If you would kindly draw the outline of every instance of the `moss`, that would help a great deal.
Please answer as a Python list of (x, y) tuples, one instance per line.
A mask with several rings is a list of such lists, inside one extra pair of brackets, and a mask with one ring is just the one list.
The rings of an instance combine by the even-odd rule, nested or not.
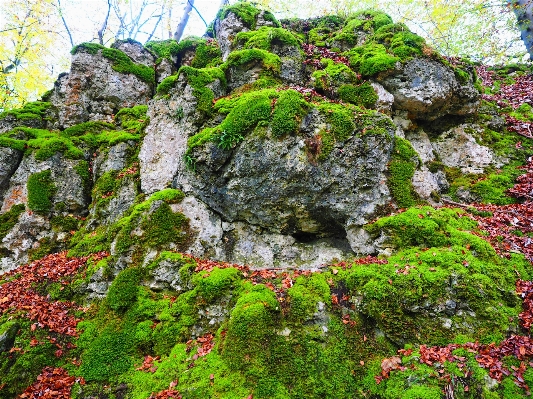
[(74, 55), (79, 51), (82, 50), (94, 55), (98, 53), (98, 51), (104, 49), (105, 47), (99, 44), (95, 43), (86, 42), (75, 46), (71, 49), (71, 54)]
[(179, 76), (178, 74), (169, 76), (159, 83), (156, 90), (157, 94), (160, 96), (168, 95), (171, 89), (175, 87), (175, 84)]
[(149, 119), (146, 114), (147, 114), (148, 107), (145, 105), (138, 105), (131, 108), (124, 108), (120, 110), (115, 116), (115, 120), (120, 124), (123, 129), (131, 133), (139, 134), (143, 132), (145, 127), (148, 125)]
[(309, 277), (299, 277), (291, 288), (287, 291), (289, 310), (288, 317), (291, 322), (296, 323), (303, 323), (311, 318), (316, 313), (318, 301), (324, 304), (330, 303), (330, 288), (324, 275), (320, 274), (314, 274)]
[(337, 141), (344, 141), (353, 135), (356, 127), (354, 121), (354, 109), (344, 105), (324, 102), (319, 105), (318, 109), (324, 114), (329, 125), (329, 129)]
[(254, 49), (248, 49), (231, 52), (226, 62), (220, 68), (225, 71), (231, 66), (239, 67), (254, 62), (260, 62), (268, 73), (280, 74), (281, 64), (280, 57), (267, 51), (253, 48)]
[(345, 55), (349, 58), (350, 66), (361, 73), (363, 76), (368, 77), (372, 76), (380, 72), (394, 68), (397, 62), (401, 60), (399, 57), (389, 54), (385, 46), (381, 44), (373, 43), (368, 44), (368, 45), (357, 47), (345, 53)]
[(236, 285), (242, 277), (242, 273), (236, 268), (227, 268), (221, 269), (216, 267), (208, 272), (201, 272), (193, 276), (192, 283), (197, 289), (198, 294), (208, 303), (225, 294), (228, 290)]
[(208, 68), (198, 69), (191, 67), (185, 67), (180, 68), (178, 74), (186, 75), (188, 83), (193, 87), (193, 94), (197, 99), (197, 109), (203, 112), (207, 116), (211, 116), (213, 111), (214, 92), (206, 86), (218, 79), (224, 87), (226, 83), (225, 77), (221, 69), (215, 67), (213, 68)]
[(299, 132), (299, 127), (302, 119), (309, 109), (309, 104), (306, 102), (301, 94), (294, 90), (288, 90), (281, 92), (276, 102), (275, 107), (272, 113), (272, 118), (271, 122), (272, 134), (276, 137), (280, 137), (287, 134), (291, 135)]
[(0, 147), (5, 147), (14, 149), (23, 152), (26, 148), (26, 142), (23, 140), (16, 139), (8, 136), (10, 135), (8, 134), (1, 134), (0, 137)]
[(256, 21), (259, 14), (260, 10), (255, 7), (251, 4), (247, 2), (239, 2), (232, 5), (226, 6), (219, 11), (216, 17), (221, 20), (225, 19), (229, 13), (235, 14), (244, 24), (246, 26), (252, 30), (254, 30), (256, 26)]
[(138, 286), (142, 276), (142, 271), (138, 268), (128, 268), (119, 273), (109, 288), (107, 295), (107, 302), (110, 308), (118, 312), (123, 312), (129, 308), (137, 299)]
[(338, 93), (339, 97), (342, 101), (348, 102), (358, 106), (362, 106), (366, 108), (370, 108), (374, 107), (378, 99), (378, 97), (372, 85), (368, 82), (365, 82), (359, 85), (345, 84), (339, 87)]
[(134, 63), (126, 54), (119, 50), (110, 48), (102, 48), (102, 56), (112, 61), (113, 64), (112, 69), (118, 72), (128, 74), (132, 74), (144, 82), (154, 86), (155, 82), (155, 71), (154, 69), (141, 64)]
[(28, 252), (28, 255), (31, 262), (35, 260), (40, 259), (49, 254), (55, 252), (56, 245), (48, 236), (39, 240), (37, 246), (33, 246)]
[(291, 32), (282, 28), (262, 27), (257, 30), (246, 32), (239, 32), (234, 39), (238, 46), (247, 49), (252, 49), (254, 48), (269, 51), (271, 51), (273, 46), (291, 46), (300, 48), (301, 44), (301, 40)]
[(77, 218), (70, 216), (55, 216), (50, 219), (50, 223), (53, 229), (57, 231), (69, 232), (78, 230), (80, 222)]
[[(176, 244), (183, 243), (186, 238), (183, 228), (187, 226), (188, 219), (181, 213), (174, 213), (167, 203), (163, 203), (151, 214), (144, 219), (141, 226), (145, 233), (144, 238), (146, 246), (147, 245), (151, 248), (161, 248), (164, 244), (174, 243)], [(120, 241), (116, 243), (119, 246)]]
[(85, 135), (89, 133), (92, 134), (97, 134), (103, 130), (114, 130), (115, 128), (113, 124), (105, 122), (99, 121), (89, 121), (91, 122), (86, 122), (72, 126), (66, 129), (62, 132), (62, 136), (69, 137), (77, 137)]
[(80, 338), (82, 340), (90, 340), (90, 345), (81, 357), (82, 362), (78, 372), (89, 382), (93, 381), (104, 382), (127, 371), (134, 365), (131, 356), (134, 346), (133, 337), (129, 334), (108, 328), (96, 337), (92, 336), (96, 331), (87, 329)]
[(315, 88), (324, 92), (331, 92), (333, 87), (337, 87), (343, 84), (355, 84), (359, 81), (357, 75), (348, 67), (342, 63), (333, 61), (333, 60), (326, 58), (322, 58), (321, 63), (324, 68), (313, 72), (312, 77)]
[(50, 170), (46, 170), (41, 172), (35, 173), (29, 176), (27, 185), (28, 195), (28, 207), (34, 212), (42, 214), (48, 214), (53, 207), (52, 199), (56, 191), (56, 188), (52, 180)]
[(222, 354), (232, 369), (244, 369), (254, 367), (261, 359), (265, 354), (261, 352), (275, 334), (274, 329), (274, 323), (276, 315), (279, 311), (279, 305), (274, 293), (263, 285), (259, 284), (249, 289), (247, 293), (239, 297), (235, 306), (231, 313)]
[(48, 102), (38, 101), (26, 103), (22, 108), (18, 109), (14, 109), (6, 111), (0, 113), (0, 119), (3, 119), (7, 117), (12, 117), (19, 121), (28, 120), (33, 119), (41, 121), (45, 117), (47, 110), (51, 107), (51, 103)]
[(20, 216), (25, 210), (25, 204), (16, 204), (11, 207), (10, 210), (0, 215), (0, 242), (16, 224)]
[(389, 175), (387, 182), (389, 189), (397, 204), (401, 208), (406, 208), (412, 206), (416, 203), (417, 197), (412, 185), (412, 178), (419, 162), (418, 155), (407, 140), (395, 136), (394, 146), (390, 161), (388, 165)]
[(181, 49), (179, 44), (176, 40), (172, 39), (160, 41), (149, 41), (143, 46), (153, 53), (159, 58), (165, 58), (170, 60), (172, 57), (176, 57), (179, 53)]
[[(0, 386), (2, 386), (2, 390), (0, 390), (0, 398), (5, 399), (13, 398), (19, 395), (29, 386), (35, 382), (36, 378), (42, 371), (43, 367), (58, 367), (63, 363), (62, 359), (57, 358), (54, 354), (58, 348), (46, 338), (50, 335), (49, 331), (42, 329), (38, 329), (32, 332), (30, 327), (33, 322), (28, 319), (15, 317), (11, 316), (12, 320), (20, 325), (19, 332), (15, 340), (14, 347), (21, 348), (17, 351), (10, 352), (0, 352)], [(38, 345), (31, 345), (32, 338), (41, 343)], [(64, 342), (65, 346), (69, 341), (67, 338)]]

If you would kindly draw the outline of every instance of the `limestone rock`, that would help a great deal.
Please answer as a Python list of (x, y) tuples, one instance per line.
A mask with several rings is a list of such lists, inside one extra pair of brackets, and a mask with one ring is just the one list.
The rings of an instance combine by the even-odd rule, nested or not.
[(223, 20), (217, 19), (216, 18), (214, 26), (216, 37), (219, 43), (222, 55), (223, 61), (226, 61), (229, 55), (232, 50), (232, 42), (237, 33), (249, 31), (242, 20), (233, 12), (228, 12), (228, 13)]
[[(70, 73), (61, 76), (54, 84), (54, 90), (50, 97), (50, 101), (59, 109), (58, 127), (64, 128), (91, 120), (104, 120), (110, 122), (114, 114), (123, 107), (130, 107), (141, 104), (146, 104), (152, 96), (154, 87), (152, 83), (148, 83), (131, 73), (122, 73), (114, 70), (112, 61), (102, 55), (102, 50), (98, 50), (95, 54), (81, 46), (73, 56)], [(129, 46), (129, 50), (136, 46)]]
[[(204, 120), (201, 114), (197, 110), (198, 99), (194, 94), (194, 89), (188, 84), (186, 76), (182, 74), (178, 79), (175, 88), (171, 90), (169, 98), (161, 98), (152, 100), (149, 104), (148, 115), (150, 122), (146, 129), (146, 134), (139, 155), (141, 174), (141, 185), (143, 192), (150, 194), (168, 187), (179, 170), (182, 173), (188, 173), (183, 164), (183, 158), (187, 145), (187, 139), (198, 132), (200, 126)], [(210, 85), (216, 98), (226, 94), (217, 80)]]
[(378, 75), (375, 79), (386, 88), (394, 97), (394, 108), (408, 111), (413, 119), (420, 119), (433, 120), (446, 114), (461, 115), (474, 113), (479, 103), (479, 94), (471, 82), (461, 83), (451, 68), (428, 58), (415, 58), (394, 69)]
[(474, 137), (467, 131), (479, 128), (474, 125), (460, 125), (448, 131), (442, 135), (437, 140), (432, 143), (433, 149), (438, 154), (441, 161), (447, 166), (460, 168), (462, 173), (483, 173), (484, 168), (493, 165), (497, 167), (501, 166), (501, 163), (490, 149), (477, 143)]
[(22, 159), (23, 153), (20, 151), (7, 147), (0, 147), (0, 200), (4, 199), (3, 198), (3, 193), (7, 188), (9, 184), (9, 180), (18, 167)]
[(18, 332), (20, 328), (20, 324), (13, 322), (6, 322), (0, 326), (0, 353), (9, 351), (13, 346)]
[(147, 66), (153, 68), (156, 60), (155, 56), (151, 54), (148, 50), (146, 50), (142, 44), (138, 42), (131, 39), (125, 40), (118, 40), (113, 43), (111, 47), (119, 50), (125, 53), (133, 62)]

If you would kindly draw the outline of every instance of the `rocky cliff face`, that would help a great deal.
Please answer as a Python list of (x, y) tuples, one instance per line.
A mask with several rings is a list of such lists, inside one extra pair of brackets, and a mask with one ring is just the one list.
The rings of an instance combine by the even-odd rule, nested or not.
[[(391, 398), (438, 397), (435, 386), (377, 387), (372, 373), (385, 377), (399, 365), (383, 368), (374, 356), (389, 356), (405, 344), (442, 344), (463, 339), (483, 340), (516, 332), (520, 305), (513, 292), (516, 274), (525, 279), (530, 273), (524, 258), (503, 259), (479, 236), (478, 225), (462, 211), (428, 207), (476, 202), (506, 204), (503, 192), (513, 185), (517, 164), (524, 162), (533, 144), (506, 129), (506, 123), (533, 115), (530, 108), (502, 108), (487, 100), (492, 88), (483, 85), (471, 63), (441, 57), (419, 37), (381, 12), (365, 11), (346, 19), (332, 16), (304, 21), (277, 21), (271, 14), (240, 2), (221, 10), (207, 37), (141, 44), (129, 40), (115, 43), (111, 49), (87, 42), (74, 48), (71, 71), (59, 77), (53, 89), (40, 101), (0, 114), (0, 276), (0, 294), (23, 287), (14, 283), (19, 273), (50, 299), (105, 300), (85, 324), (79, 343), (82, 362), (78, 372), (90, 382), (90, 388), (77, 387), (82, 397), (100, 396), (99, 385), (116, 386), (115, 396), (147, 397), (139, 382), (149, 359), (133, 372), (133, 358), (139, 354), (163, 356), (162, 371), (169, 367), (171, 348), (182, 357), (178, 369), (186, 364), (192, 343), (173, 345), (193, 338), (211, 351), (213, 336), (219, 328), (217, 358), (210, 357), (217, 374), (198, 383), (192, 362), (178, 379), (191, 397), (305, 397), (368, 397)], [(54, 262), (68, 270), (69, 284), (47, 279), (35, 270)], [(0, 365), (11, 387), (7, 398), (22, 391), (14, 377), (23, 366), (8, 359)], [(12, 349), (19, 324), (0, 325), (0, 354)], [(64, 249), (84, 265), (78, 275), (64, 255), (51, 255), (19, 270), (20, 266)], [(155, 392), (177, 372), (156, 371), (148, 384)], [(323, 364), (316, 370), (303, 370), (301, 364)], [(490, 390), (489, 383), (480, 378), (478, 390)], [(111, 314), (110, 330), (100, 312)], [(53, 324), (42, 325), (61, 335)], [(270, 363), (285, 371), (270, 370)], [(370, 355), (373, 366), (364, 365)]]
[[(177, 45), (171, 42), (151, 43), (145, 48), (133, 41), (117, 42), (112, 49), (84, 43), (73, 50), (72, 71), (61, 76), (43, 102), (29, 106), (32, 110), (4, 114), (1, 123), (6, 142), (2, 150), (8, 160), (2, 170), (2, 212), (8, 212), (14, 204), (26, 204), (30, 213), (34, 207), (28, 192), (31, 176), (50, 171), (49, 205), (41, 210), (34, 237), (21, 239), (15, 230), (4, 238), (4, 271), (28, 261), (28, 251), (39, 248), (51, 217), (90, 217), (85, 228), (91, 230), (121, 218), (139, 193), (149, 195), (169, 187), (181, 190), (188, 198), (179, 208), (190, 220), (192, 237), (185, 251), (226, 261), (252, 262), (258, 266), (317, 266), (332, 259), (377, 251), (360, 227), (395, 208), (409, 206), (420, 200), (439, 204), (439, 196), (447, 192), (450, 183), (443, 172), (429, 166), (437, 161), (448, 167), (461, 167), (463, 173), (482, 173), (485, 168), (506, 163), (469, 133), (484, 129), (472, 118), (479, 106), (479, 93), (474, 86), (475, 76), (470, 65), (452, 65), (429, 49), (422, 39), (386, 18), (365, 12), (347, 22), (319, 19), (307, 25), (289, 22), (286, 30), (270, 14), (257, 13), (253, 18), (236, 10), (220, 17), (214, 24), (213, 39), (188, 39)], [(120, 125), (119, 110), (147, 104), (147, 111), (136, 131)], [(100, 179), (129, 171), (134, 163), (136, 181), (121, 181), (100, 193)], [(431, 135), (420, 124), (447, 125), (446, 133)], [(112, 137), (132, 133), (131, 140)], [(55, 234), (50, 241), (60, 243)]]

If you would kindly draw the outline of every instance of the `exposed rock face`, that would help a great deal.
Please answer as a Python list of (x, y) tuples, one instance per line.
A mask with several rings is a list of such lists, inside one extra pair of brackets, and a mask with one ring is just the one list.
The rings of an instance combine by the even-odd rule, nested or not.
[[(72, 64), (70, 73), (62, 76), (56, 81), (50, 101), (59, 108), (58, 126), (64, 128), (91, 120), (102, 120), (111, 121), (114, 114), (122, 108), (147, 103), (152, 96), (153, 90), (153, 85), (142, 80), (132, 73), (122, 73), (114, 70), (112, 61), (102, 56), (100, 50), (96, 55), (81, 46), (72, 57)], [(144, 61), (148, 57), (152, 57), (145, 49), (143, 55), (136, 53), (136, 57)], [(128, 51), (135, 49), (136, 47), (128, 44)]]
[[(197, 163), (197, 177), (189, 182), (196, 194), (227, 221), (243, 221), (281, 234), (295, 234), (299, 233), (322, 234), (336, 231), (346, 224), (364, 224), (375, 212), (377, 207), (385, 205), (389, 200), (387, 187), (383, 184), (385, 168), (392, 146), (393, 130), (383, 135), (354, 137), (336, 150), (324, 161), (314, 165), (307, 159), (305, 137), (289, 137), (279, 140), (251, 135), (244, 140), (232, 157), (218, 156), (220, 150), (214, 146), (206, 147), (205, 164)], [(323, 121), (318, 120), (305, 127), (312, 133)]]
[(130, 40), (118, 40), (113, 43), (111, 47), (119, 50), (125, 53), (129, 57), (131, 58), (133, 62), (147, 66), (153, 68), (156, 60), (154, 56), (150, 52), (146, 50), (142, 44), (133, 40), (129, 39)]
[(0, 201), (3, 197), (2, 192), (7, 188), (9, 184), (9, 180), (18, 167), (22, 158), (23, 153), (15, 149), (9, 148), (0, 148)]
[(454, 74), (453, 70), (439, 62), (426, 58), (415, 58), (392, 70), (378, 75), (376, 79), (381, 84), (394, 96), (394, 109), (409, 111), (411, 118), (432, 120), (447, 114), (463, 115), (473, 113), (479, 104), (479, 94), (469, 81), (463, 85)]
[[(199, 127), (205, 118), (197, 110), (198, 100), (194, 93), (194, 89), (188, 83), (186, 76), (181, 74), (168, 99), (156, 99), (150, 102), (148, 114), (150, 123), (146, 130), (146, 135), (139, 156), (141, 167), (141, 185), (143, 192), (149, 194), (167, 187), (171, 183), (179, 168), (184, 163), (183, 158), (187, 145), (187, 139), (199, 131)], [(213, 90), (215, 97), (220, 97), (226, 94), (218, 80), (208, 86)]]
[(441, 160), (446, 166), (455, 167), (459, 167), (463, 173), (482, 173), (485, 168), (491, 165), (497, 166), (501, 166), (501, 162), (499, 162), (493, 152), (488, 148), (478, 144), (472, 135), (468, 133), (468, 129), (475, 129), (480, 127), (472, 126), (462, 125), (448, 131), (438, 138), (439, 139), (432, 143), (434, 150), (438, 153)]

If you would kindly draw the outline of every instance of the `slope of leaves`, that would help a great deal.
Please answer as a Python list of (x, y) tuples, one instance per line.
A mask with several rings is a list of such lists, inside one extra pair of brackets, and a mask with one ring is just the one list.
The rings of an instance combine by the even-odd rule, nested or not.
[(67, 371), (61, 368), (46, 367), (38, 377), (37, 376), (36, 382), (26, 389), (22, 394), (17, 397), (19, 399), (71, 399), (71, 387), (77, 382), (84, 384), (83, 379), (78, 379), (69, 375)]

